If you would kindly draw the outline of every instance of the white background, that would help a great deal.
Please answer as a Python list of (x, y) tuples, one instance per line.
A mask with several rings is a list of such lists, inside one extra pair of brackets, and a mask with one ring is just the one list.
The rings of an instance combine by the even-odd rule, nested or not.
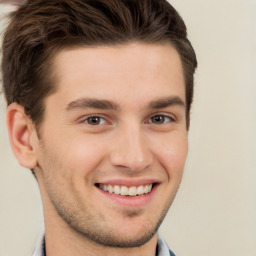
[[(172, 0), (171, 2), (184, 19), (187, 25), (190, 39), (197, 53), (199, 65), (196, 75), (194, 104), (192, 110), (192, 120), (190, 132), (190, 151), (182, 184), (179, 192), (161, 228), (161, 233), (175, 253), (180, 256), (256, 256), (256, 99), (256, 0)], [(9, 146), (4, 122), (5, 102), (1, 97), (0, 102), (0, 256), (24, 256), (31, 255), (37, 238), (43, 227), (43, 222), (39, 191), (37, 185), (29, 171), (19, 166), (13, 156)], [(5, 12), (4, 6), (0, 4), (0, 17)]]

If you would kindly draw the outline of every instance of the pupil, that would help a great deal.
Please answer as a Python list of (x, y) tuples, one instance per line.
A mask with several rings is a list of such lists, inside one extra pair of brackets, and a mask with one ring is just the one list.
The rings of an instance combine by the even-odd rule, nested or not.
[(94, 124), (98, 124), (99, 122), (99, 118), (97, 117), (91, 117), (89, 121), (90, 121), (90, 123)]
[(155, 116), (154, 119), (155, 123), (162, 123), (163, 121), (163, 116)]

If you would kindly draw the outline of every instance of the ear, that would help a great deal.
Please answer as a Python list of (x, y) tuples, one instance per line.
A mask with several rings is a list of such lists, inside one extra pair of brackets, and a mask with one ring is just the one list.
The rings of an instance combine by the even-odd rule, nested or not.
[(33, 146), (33, 138), (35, 138), (35, 134), (37, 139), (36, 130), (34, 125), (30, 118), (25, 114), (24, 108), (20, 105), (16, 103), (13, 103), (7, 107), (6, 120), (9, 137), (10, 143), (14, 154), (20, 164), (25, 167), (30, 169), (34, 169), (37, 165), (37, 160), (35, 152), (35, 148)]

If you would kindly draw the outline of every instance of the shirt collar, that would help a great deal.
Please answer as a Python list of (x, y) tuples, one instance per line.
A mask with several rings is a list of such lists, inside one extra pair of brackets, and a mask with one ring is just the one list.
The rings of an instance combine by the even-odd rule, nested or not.
[(45, 239), (44, 232), (39, 238), (36, 245), (35, 249), (32, 256), (46, 256), (45, 253)]
[[(157, 247), (158, 249), (157, 256), (168, 256), (172, 255), (165, 241), (158, 235), (158, 242)], [(44, 235), (43, 233), (39, 239), (38, 239), (35, 250), (34, 251), (32, 256), (46, 256), (45, 253), (45, 242)]]
[(157, 245), (158, 249), (157, 256), (170, 256), (174, 255), (175, 256), (169, 249), (168, 245), (166, 243), (161, 237), (162, 236), (158, 235), (158, 245), (157, 243), (158, 247)]

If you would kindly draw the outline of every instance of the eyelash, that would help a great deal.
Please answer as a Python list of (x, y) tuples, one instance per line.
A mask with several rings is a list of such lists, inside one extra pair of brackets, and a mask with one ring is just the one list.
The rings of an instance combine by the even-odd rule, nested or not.
[[(176, 122), (175, 118), (172, 117), (167, 115), (161, 114), (156, 114), (152, 116), (151, 116), (147, 122), (145, 123), (149, 124), (158, 125), (163, 125), (169, 123)], [(87, 124), (91, 126), (98, 126), (107, 124), (108, 122), (106, 118), (99, 115), (90, 115), (92, 116), (88, 116), (82, 120), (82, 122)], [(162, 123), (155, 123), (153, 122), (153, 118), (159, 118), (159, 117), (164, 121)], [(90, 124), (89, 121), (91, 120), (93, 121), (92, 119), (96, 119), (94, 120), (96, 123), (94, 124)], [(97, 124), (97, 119), (99, 121)], [(104, 123), (101, 122), (103, 121)], [(161, 122), (161, 120), (159, 121)], [(166, 120), (167, 119), (169, 120)]]

